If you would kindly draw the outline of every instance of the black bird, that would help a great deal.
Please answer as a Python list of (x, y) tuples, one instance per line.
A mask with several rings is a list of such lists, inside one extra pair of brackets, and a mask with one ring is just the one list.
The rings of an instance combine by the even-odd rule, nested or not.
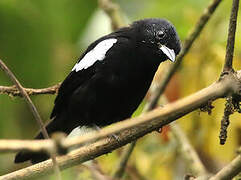
[[(100, 38), (91, 44), (82, 55), (70, 73), (60, 86), (58, 94), (55, 100), (55, 105), (51, 115), (52, 121), (46, 126), (48, 133), (52, 133), (56, 131), (61, 131), (70, 134), (72, 130), (79, 131), (84, 129), (81, 127), (101, 127), (129, 118), (136, 109), (143, 99), (151, 83), (157, 69), (160, 63), (168, 59), (175, 62), (175, 57), (180, 51), (181, 47), (179, 38), (173, 25), (166, 20), (156, 18), (154, 19), (146, 19), (134, 22), (130, 26), (122, 28), (114, 32)], [(34, 163), (42, 161), (49, 157), (42, 153), (35, 153), (23, 151), (16, 154), (15, 163), (18, 163), (30, 160)], [(42, 139), (43, 135), (40, 132), (35, 139)]]

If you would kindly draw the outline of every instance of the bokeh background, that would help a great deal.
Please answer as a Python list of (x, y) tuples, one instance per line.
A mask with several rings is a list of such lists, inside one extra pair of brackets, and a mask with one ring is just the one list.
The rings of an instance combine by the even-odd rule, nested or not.
[[(80, 55), (92, 41), (101, 36), (111, 32), (110, 20), (102, 10), (98, 8), (97, 0), (72, 0), (0, 0), (0, 57), (15, 74), (24, 87), (43, 88), (61, 82), (66, 77)], [(170, 102), (195, 92), (209, 85), (218, 79), (224, 62), (228, 23), (231, 5), (231, 1), (224, 1), (220, 5), (200, 36), (191, 49), (167, 89), (166, 94)], [(235, 151), (241, 145), (241, 121), (240, 114), (231, 115), (231, 124), (228, 130), (228, 138), (226, 144), (221, 146), (218, 139), (221, 119), (223, 114), (224, 100), (218, 100), (213, 103), (215, 107), (210, 117), (207, 113), (195, 111), (177, 121), (183, 129), (209, 171), (214, 172), (232, 160), (236, 155)], [(163, 179), (183, 179), (183, 175), (189, 172), (188, 166), (179, 154), (177, 143), (167, 126), (162, 134), (152, 133), (140, 139), (130, 159), (128, 173), (124, 175), (126, 179), (133, 179), (133, 173), (137, 172), (145, 179), (152, 179), (156, 180)], [(135, 20), (152, 17), (166, 18), (174, 24), (182, 41), (186, 37), (210, 0), (184, 0), (180, 1), (172, 0), (116, 0), (115, 2), (120, 6), (123, 18), (127, 24)], [(0, 139), (31, 139), (37, 130), (38, 126), (24, 101), (18, 97), (10, 97), (6, 95), (0, 95)], [(48, 119), (52, 109), (55, 95), (41, 95), (32, 97), (44, 121)], [(107, 174), (111, 174), (120, 156), (121, 149), (97, 159), (103, 171)], [(0, 154), (0, 175), (10, 172), (26, 165), (13, 165), (14, 154)], [(239, 22), (237, 28), (237, 35), (235, 49), (234, 65), (235, 69), (241, 69), (241, 27)], [(90, 175), (77, 167), (62, 172), (64, 179), (89, 179)], [(12, 85), (4, 73), (0, 70), (0, 85)], [(165, 69), (169, 62), (165, 62), (160, 69)], [(156, 79), (157, 83), (161, 78), (161, 72)], [(53, 175), (44, 179), (54, 179)], [(141, 113), (141, 107), (136, 114)]]

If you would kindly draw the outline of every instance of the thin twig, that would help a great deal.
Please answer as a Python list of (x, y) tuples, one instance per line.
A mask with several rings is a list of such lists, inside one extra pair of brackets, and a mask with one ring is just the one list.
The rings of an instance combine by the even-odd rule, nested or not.
[(171, 126), (172, 132), (174, 135), (176, 140), (177, 140), (180, 147), (179, 149), (183, 155), (183, 156), (188, 163), (187, 163), (191, 170), (191, 173), (196, 176), (200, 176), (206, 174), (207, 172), (206, 168), (205, 167), (201, 161), (197, 153), (193, 147), (190, 143), (188, 139), (180, 127), (177, 123), (172, 123)]
[(124, 173), (128, 160), (135, 146), (136, 142), (135, 140), (134, 142), (133, 142), (128, 146), (126, 148), (122, 154), (120, 158), (120, 162), (118, 164), (117, 168), (116, 168), (113, 176), (114, 178), (118, 178), (118, 179), (122, 177)]
[(127, 166), (126, 170), (128, 175), (129, 175), (131, 180), (149, 180), (143, 176), (138, 170), (136, 167), (137, 166)]
[[(233, 56), (235, 40), (235, 36), (237, 20), (239, 5), (239, 0), (233, 0), (232, 5), (229, 22), (228, 38), (227, 40), (226, 53), (224, 66), (223, 71), (220, 78), (222, 78), (222, 76), (228, 73), (232, 73), (234, 71), (232, 65), (233, 60)], [(234, 98), (231, 96), (229, 96), (226, 100), (226, 101), (223, 118), (222, 117), (221, 123), (220, 134), (219, 136), (220, 140), (220, 144), (223, 145), (225, 144), (227, 136), (227, 129), (230, 122), (229, 119), (230, 115), (234, 113), (234, 106), (235, 98)]]
[(45, 138), (48, 139), (49, 137), (47, 132), (45, 128), (41, 118), (36, 108), (26, 92), (22, 86), (19, 82), (14, 75), (4, 63), (0, 58), (0, 67), (16, 86), (16, 87), (19, 91), (28, 105), (29, 108), (34, 116), (34, 117), (38, 123), (40, 127)]
[(82, 166), (88, 170), (89, 170), (92, 176), (93, 180), (115, 180), (109, 176), (106, 175), (101, 169), (97, 161), (93, 160), (94, 161), (90, 161), (92, 162), (87, 164), (87, 163), (80, 165)]
[(115, 180), (109, 176), (106, 175), (102, 170), (100, 166), (97, 161), (93, 161), (89, 166), (87, 165), (89, 168), (93, 176), (93, 179), (96, 180)]
[(223, 71), (225, 71), (232, 70), (233, 54), (234, 51), (235, 37), (236, 28), (237, 20), (239, 5), (239, 0), (233, 0), (231, 12), (230, 16), (229, 25), (228, 35), (226, 51), (225, 62)]
[[(35, 106), (26, 92), (23, 87), (14, 75), (10, 70), (4, 63), (0, 58), (0, 66), (1, 68), (10, 79), (16, 86), (19, 91), (24, 99), (28, 106), (35, 118), (41, 129), (43, 135), (45, 139), (49, 139), (49, 137), (46, 129), (43, 123), (39, 113), (38, 112)], [(50, 154), (54, 164), (54, 166), (58, 179), (61, 179), (60, 171), (58, 166), (57, 163), (55, 155), (51, 152)]]
[(121, 16), (120, 9), (119, 11), (119, 6), (111, 1), (112, 0), (98, 0), (99, 4), (99, 7), (103, 9), (110, 18), (111, 19), (112, 29), (115, 30), (116, 30), (124, 26), (125, 24)]
[(241, 172), (241, 157), (239, 154), (235, 159), (231, 161), (228, 165), (221, 169), (217, 174), (210, 178), (210, 180), (229, 180), (236, 176), (237, 175)]
[[(57, 94), (60, 83), (59, 83), (55, 85), (50, 87), (39, 89), (28, 88), (24, 88), (24, 89), (29, 96), (32, 95), (50, 94)], [(0, 86), (0, 94), (6, 94), (10, 96), (22, 96), (20, 92), (16, 87), (17, 86)]]
[[(208, 172), (205, 167), (203, 163), (201, 161), (197, 153), (194, 148), (189, 141), (187, 137), (180, 126), (175, 122), (174, 122), (170, 124), (172, 135), (173, 133), (174, 137), (178, 144), (178, 148), (177, 148), (181, 153), (184, 159), (188, 165), (191, 171), (192, 175), (199, 176), (201, 176), (207, 173)], [(170, 103), (166, 97), (164, 96), (162, 104), (165, 104)]]

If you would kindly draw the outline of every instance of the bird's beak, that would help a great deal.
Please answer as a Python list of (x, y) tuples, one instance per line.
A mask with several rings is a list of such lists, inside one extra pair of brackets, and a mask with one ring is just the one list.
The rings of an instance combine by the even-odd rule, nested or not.
[(170, 60), (173, 62), (175, 62), (175, 58), (176, 56), (174, 50), (169, 48), (164, 45), (161, 45), (160, 47), (160, 51), (161, 49), (162, 51), (169, 59)]

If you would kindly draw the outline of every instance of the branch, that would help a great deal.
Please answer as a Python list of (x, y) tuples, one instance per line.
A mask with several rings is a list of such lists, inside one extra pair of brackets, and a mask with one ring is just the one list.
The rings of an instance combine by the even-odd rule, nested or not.
[[(192, 174), (196, 176), (201, 176), (207, 173), (208, 172), (203, 164), (199, 158), (199, 157), (193, 146), (192, 146), (184, 132), (183, 133), (182, 128), (176, 123), (174, 122), (170, 124), (172, 134), (173, 134), (175, 139), (177, 142), (178, 146), (177, 148), (181, 153), (184, 159), (188, 165), (190, 169)], [(166, 104), (169, 103), (167, 99), (165, 98), (163, 98), (163, 100), (162, 104)]]
[(191, 145), (189, 141), (184, 133), (178, 124), (174, 123), (172, 123), (170, 127), (171, 127), (172, 132), (174, 135), (176, 140), (177, 140), (180, 147), (180, 148), (177, 149), (182, 151), (181, 152), (184, 158), (188, 163), (187, 163), (191, 170), (193, 175), (199, 176), (203, 175), (207, 173), (207, 171), (203, 164), (199, 158), (199, 157), (195, 150)]
[(26, 151), (39, 152), (43, 151), (46, 152), (51, 152), (54, 148), (55, 150), (55, 144), (53, 140), (8, 140), (0, 139), (0, 152), (18, 152), (22, 150)]
[(120, 158), (120, 162), (118, 162), (118, 164), (115, 170), (113, 177), (117, 179), (122, 177), (122, 176), (124, 173), (128, 160), (130, 156), (134, 149), (136, 142), (135, 140), (134, 142), (133, 142), (128, 146), (126, 148), (122, 154)]
[[(49, 94), (57, 94), (60, 83), (59, 83), (55, 85), (47, 88), (38, 89), (28, 88), (24, 88), (24, 89), (29, 96), (32, 95)], [(16, 86), (0, 86), (0, 94), (6, 94), (10, 96), (22, 96), (20, 92)]]
[(98, 0), (100, 8), (102, 8), (110, 18), (111, 19), (112, 29), (115, 30), (116, 30), (124, 26), (126, 24), (123, 21), (119, 8), (119, 6), (111, 1), (112, 0)]
[(231, 12), (229, 23), (228, 37), (227, 42), (226, 52), (224, 68), (223, 71), (227, 71), (232, 69), (233, 53), (234, 52), (235, 36), (237, 20), (238, 11), (239, 7), (239, 0), (233, 0)]
[(141, 174), (140, 173), (136, 167), (134, 166), (127, 166), (126, 170), (128, 175), (129, 175), (131, 180), (148, 180)]
[(148, 109), (151, 109), (155, 107), (157, 103), (159, 98), (164, 91), (166, 87), (172, 76), (180, 65), (182, 61), (183, 58), (189, 50), (195, 40), (199, 35), (202, 30), (207, 23), (218, 6), (222, 0), (213, 0), (211, 4), (206, 8), (195, 26), (193, 30), (188, 37), (184, 42), (181, 52), (177, 58), (175, 64), (171, 66), (167, 73), (164, 76), (162, 80), (161, 84), (159, 84), (153, 92), (153, 96), (151, 98), (151, 102), (149, 105)]
[(49, 138), (48, 135), (48, 134), (45, 128), (41, 118), (36, 108), (28, 95), (22, 86), (19, 82), (14, 75), (3, 62), (0, 58), (0, 66), (1, 68), (10, 79), (16, 86), (16, 87), (21, 94), (35, 118), (39, 125), (41, 129), (43, 134), (46, 139)]
[[(229, 22), (229, 27), (227, 43), (225, 61), (223, 71), (221, 75), (221, 76), (226, 73), (234, 71), (232, 65), (233, 60), (233, 56), (235, 40), (235, 34), (236, 30), (237, 18), (239, 6), (239, 0), (233, 0), (231, 12)], [(239, 106), (239, 100), (238, 99), (231, 96), (230, 96), (228, 97), (227, 97), (225, 106), (223, 119), (221, 121), (220, 136), (219, 134), (220, 144), (223, 145), (224, 145), (226, 141), (227, 137), (227, 129), (229, 125), (229, 119), (230, 115), (234, 113), (235, 107), (240, 108)], [(235, 103), (237, 103), (238, 104), (236, 107)]]
[(217, 174), (210, 178), (210, 180), (226, 180), (231, 179), (241, 172), (241, 157), (239, 154), (237, 157), (226, 166), (217, 173)]
[(98, 163), (96, 162), (98, 161), (94, 161), (89, 165), (84, 164), (86, 165), (82, 165), (89, 170), (92, 175), (93, 179), (96, 180), (115, 180), (110, 177), (106, 175), (103, 172), (100, 167)]
[[(62, 143), (63, 147), (68, 147), (79, 144), (84, 144), (113, 134), (117, 134), (119, 138), (117, 142), (115, 138), (107, 138), (85, 146), (71, 152), (64, 156), (57, 157), (57, 161), (61, 169), (65, 169), (78, 164), (89, 160), (112, 151), (155, 130), (159, 129), (161, 126), (165, 125), (206, 104), (208, 101), (217, 99), (231, 93), (236, 93), (240, 96), (241, 82), (241, 71), (238, 71), (237, 74), (229, 74), (225, 76), (220, 80), (206, 88), (196, 93), (178, 101), (167, 105), (162, 108), (158, 108), (141, 116), (120, 122), (102, 129), (98, 132), (91, 134), (87, 134), (78, 138), (64, 139)], [(50, 160), (22, 169), (0, 177), (0, 178), (5, 180), (18, 178), (20, 180), (24, 178), (30, 178), (42, 176), (53, 171), (52, 162)], [(52, 141), (50, 140), (41, 140), (44, 141)], [(38, 144), (42, 144), (39, 141)]]
[[(38, 112), (35, 106), (26, 92), (20, 83), (14, 75), (4, 63), (0, 58), (0, 67), (10, 79), (16, 86), (19, 91), (24, 99), (28, 106), (35, 118), (40, 127), (40, 128), (45, 139), (49, 139), (49, 137), (46, 129)], [(50, 153), (50, 155), (53, 161), (55, 169), (58, 179), (61, 179), (60, 171), (58, 167), (54, 153)]]

